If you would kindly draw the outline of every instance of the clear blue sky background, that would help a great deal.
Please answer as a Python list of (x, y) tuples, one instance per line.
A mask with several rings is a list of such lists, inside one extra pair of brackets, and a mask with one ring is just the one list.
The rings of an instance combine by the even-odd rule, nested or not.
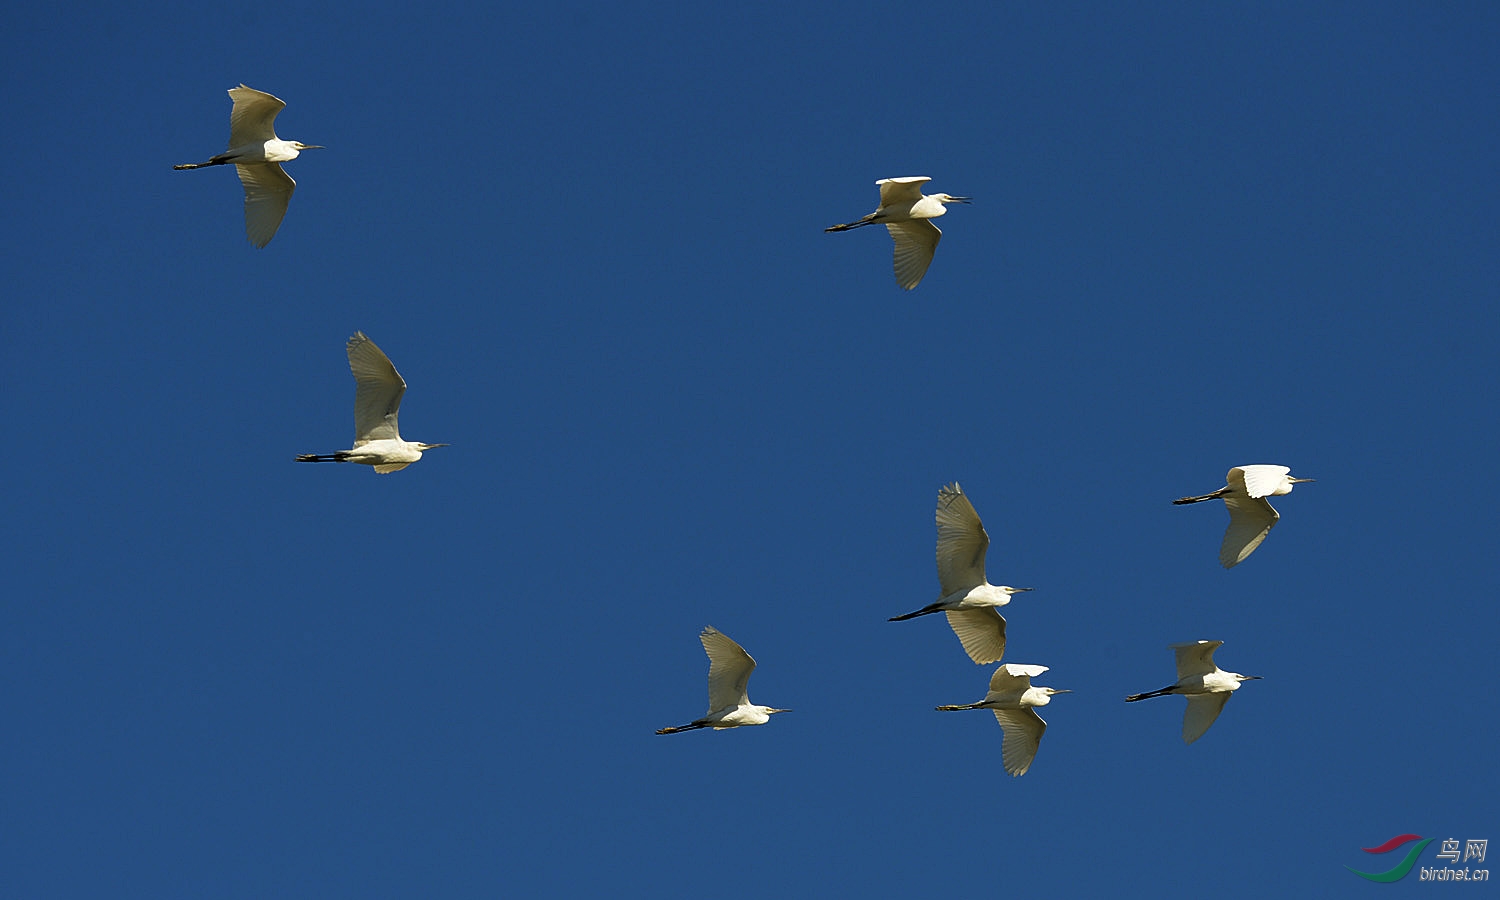
[[(10, 450), (5, 487), (0, 892), (15, 898), (873, 896), (1217, 895), (1426, 896), (1415, 874), (1389, 889), (1350, 876), (1395, 862), (1359, 852), (1394, 835), (1497, 839), (1495, 550), (1500, 13), (1493, 4), (1350, 4), (525, 5), (17, 6), (0, 38), (8, 94), (0, 374)], [(933, 505), (939, 486), (959, 480), (989, 526), (991, 580), (1037, 588), (1011, 605), (1008, 661), (1050, 665), (1049, 730), (1026, 777), (1005, 776), (993, 717), (931, 710), (982, 698), (990, 669), (971, 665), (942, 621), (885, 622), (935, 598)], [(244, 242), (240, 189), (231, 170), (171, 171), (224, 148), (231, 87), (242, 82), (285, 98), (280, 136), (328, 146), (288, 165), (300, 185), (279, 235), (263, 252)], [(294, 454), (348, 447), (353, 389), (342, 345), (359, 328), (388, 352), (410, 384), (400, 422), (407, 439), (453, 444), (397, 475), (292, 463)], [(921, 174), (975, 204), (951, 209), (935, 264), (914, 293), (897, 289), (883, 232), (822, 233), (874, 209), (876, 178)], [(1171, 507), (1243, 463), (1281, 463), (1319, 481), (1276, 503), (1285, 518), (1253, 558), (1229, 573), (1217, 566), (1222, 506)], [(704, 712), (706, 663), (695, 635), (708, 623), (739, 640), (759, 661), (751, 699), (796, 710), (757, 729), (654, 736)], [(1172, 681), (1171, 641), (1222, 638), (1222, 666), (1255, 675), (1201, 742), (1182, 745), (1180, 698), (1125, 705), (1122, 696)]]

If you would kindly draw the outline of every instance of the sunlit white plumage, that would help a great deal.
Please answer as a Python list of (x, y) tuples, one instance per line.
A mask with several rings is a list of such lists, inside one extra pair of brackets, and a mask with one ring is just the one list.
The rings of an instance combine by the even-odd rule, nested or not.
[(1007, 663), (999, 666), (992, 676), (986, 699), (972, 704), (938, 706), (938, 710), (947, 711), (985, 708), (992, 710), (1003, 731), (1002, 760), (1005, 770), (1013, 776), (1019, 776), (1029, 770), (1047, 725), (1036, 712), (1034, 707), (1047, 705), (1053, 695), (1072, 692), (1066, 689), (1032, 686), (1029, 679), (1048, 670), (1045, 666)]
[(1262, 676), (1249, 676), (1220, 670), (1213, 660), (1213, 652), (1224, 642), (1201, 640), (1169, 645), (1176, 655), (1177, 683), (1158, 690), (1125, 697), (1127, 703), (1169, 694), (1181, 694), (1187, 697), (1187, 707), (1184, 719), (1182, 736), (1185, 743), (1190, 744), (1203, 735), (1218, 717), (1231, 693), (1239, 688), (1243, 681), (1258, 679)]
[(953, 196), (943, 193), (923, 196), (920, 186), (932, 179), (923, 175), (883, 179), (876, 182), (880, 189), (880, 204), (876, 211), (855, 222), (827, 227), (826, 232), (844, 231), (872, 224), (885, 224), (894, 242), (894, 270), (897, 283), (904, 289), (913, 290), (922, 279), (932, 260), (942, 232), (930, 219), (945, 215), (947, 203), (970, 203), (972, 198)]
[(1228, 570), (1246, 558), (1257, 548), (1281, 517), (1265, 497), (1289, 494), (1296, 483), (1312, 482), (1316, 479), (1290, 477), (1288, 467), (1275, 465), (1250, 465), (1229, 469), (1226, 487), (1205, 495), (1179, 498), (1172, 503), (1179, 505), (1222, 498), (1231, 516), (1221, 546), (1219, 561)]
[(1003, 656), (1006, 643), (1006, 621), (996, 608), (1008, 604), (1012, 595), (1032, 589), (988, 584), (985, 571), (985, 559), (989, 538), (974, 507), (956, 482), (940, 489), (935, 514), (938, 535), (936, 557), (941, 593), (940, 599), (914, 612), (891, 618), (887, 621), (902, 621), (942, 611), (966, 652), (977, 665), (998, 662)]
[(283, 218), (296, 184), (279, 164), (296, 158), (303, 149), (321, 149), (321, 145), (310, 145), (279, 139), (274, 132), (274, 118), (286, 104), (276, 96), (241, 85), (228, 91), (233, 104), (231, 118), (231, 134), (227, 151), (203, 163), (175, 165), (174, 169), (182, 170), (227, 164), (235, 165), (245, 193), (245, 215), (247, 239), (257, 247), (265, 247), (275, 235)]
[(751, 704), (747, 692), (748, 679), (757, 664), (740, 645), (711, 626), (706, 626), (700, 634), (700, 640), (710, 661), (710, 669), (708, 678), (709, 704), (708, 712), (702, 717), (686, 725), (659, 729), (656, 734), (667, 734), (702, 728), (724, 729), (745, 726), (766, 724), (771, 714), (790, 711)]
[(298, 462), (351, 462), (371, 465), (377, 473), (383, 474), (400, 470), (420, 459), (424, 451), (448, 445), (404, 441), (399, 435), (397, 415), (406, 384), (386, 355), (360, 331), (348, 339), (346, 347), (350, 368), (357, 384), (355, 408), (356, 435), (353, 449), (329, 454), (306, 454), (295, 457)]

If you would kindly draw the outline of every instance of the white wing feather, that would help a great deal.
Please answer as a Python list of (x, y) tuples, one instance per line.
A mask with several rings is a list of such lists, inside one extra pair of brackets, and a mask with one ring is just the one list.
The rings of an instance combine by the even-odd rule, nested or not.
[(880, 206), (883, 207), (900, 204), (911, 204), (917, 202), (922, 197), (921, 186), (932, 179), (926, 176), (909, 176), (879, 180), (876, 183), (880, 190)]
[(1205, 676), (1217, 670), (1217, 667), (1213, 660), (1213, 653), (1224, 642), (1217, 640), (1211, 641), (1202, 640), (1169, 645), (1176, 655), (1176, 670), (1179, 681), (1185, 678), (1196, 676)]
[(970, 589), (986, 583), (985, 560), (989, 538), (974, 507), (956, 482), (940, 489), (935, 517), (938, 533), (936, 554), (938, 574), (943, 596)]
[(894, 242), (894, 273), (899, 286), (907, 290), (913, 289), (920, 283), (931, 263), (942, 233), (939, 228), (928, 219), (920, 219), (885, 224)]
[(375, 440), (400, 439), (398, 427), (398, 412), (406, 384), (386, 355), (361, 332), (356, 332), (349, 340), (346, 346), (350, 367), (357, 384), (355, 410), (356, 433), (354, 448)]
[(286, 212), (296, 183), (276, 162), (255, 164), (235, 164), (245, 195), (244, 207), (247, 237), (252, 244), (260, 248), (265, 247), (275, 235)]
[(1191, 744), (1205, 733), (1219, 715), (1230, 696), (1228, 690), (1209, 693), (1187, 695), (1187, 706), (1184, 718), (1183, 737), (1185, 743)]
[(710, 668), (708, 680), (709, 694), (709, 714), (731, 706), (748, 705), (747, 684), (756, 664), (747, 652), (733, 640), (710, 626), (701, 631), (700, 640), (710, 661)]
[(945, 614), (953, 631), (960, 641), (967, 655), (977, 664), (997, 663), (1003, 657), (1006, 645), (1006, 621), (993, 606), (962, 610), (946, 610)]
[[(1230, 472), (1229, 483), (1233, 486), (1237, 480), (1251, 499), (1269, 496), (1284, 485), (1284, 481), (1291, 469), (1285, 466), (1260, 464), (1240, 467)], [(1239, 477), (1235, 477), (1236, 470), (1241, 473)]]
[(1279, 519), (1279, 515), (1265, 498), (1248, 498), (1232, 493), (1222, 498), (1230, 515), (1230, 521), (1223, 538), (1219, 559), (1222, 566), (1227, 569), (1233, 567), (1248, 557), (1262, 542)]
[(1030, 678), (1038, 676), (1048, 671), (1048, 667), (1040, 665), (1007, 663), (998, 667), (992, 676), (989, 689), (990, 693), (1022, 693), (1030, 688)]
[(1003, 731), (1002, 760), (1006, 772), (1013, 776), (1020, 776), (1028, 770), (1034, 759), (1042, 736), (1046, 728), (1046, 722), (1030, 707), (1016, 710), (992, 710)]
[(228, 149), (235, 149), (250, 144), (275, 139), (274, 122), (276, 115), (287, 105), (276, 96), (242, 85), (228, 91), (233, 104), (231, 115), (231, 135)]

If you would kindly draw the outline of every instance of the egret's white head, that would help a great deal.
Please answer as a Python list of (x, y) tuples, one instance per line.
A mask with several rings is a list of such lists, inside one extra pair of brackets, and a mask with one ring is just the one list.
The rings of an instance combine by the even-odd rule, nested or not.
[(293, 146), (299, 151), (311, 149), (325, 149), (324, 145), (308, 145), (296, 141), (292, 141)]
[(1008, 595), (1013, 595), (1019, 593), (1032, 591), (1034, 588), (1026, 587), (1020, 588), (1002, 585), (998, 585), (997, 588)]
[(944, 193), (939, 193), (931, 196), (945, 204), (953, 203), (968, 204), (972, 202), (972, 198), (969, 197), (955, 196)]
[(1279, 496), (1291, 493), (1295, 484), (1315, 481), (1315, 479), (1307, 478), (1298, 478), (1287, 476), (1284, 484), (1272, 493)]
[(1038, 687), (1034, 689), (1042, 694), (1036, 705), (1047, 705), (1050, 701), (1051, 697), (1060, 694), (1073, 692), (1069, 689), (1058, 689), (1047, 687)]

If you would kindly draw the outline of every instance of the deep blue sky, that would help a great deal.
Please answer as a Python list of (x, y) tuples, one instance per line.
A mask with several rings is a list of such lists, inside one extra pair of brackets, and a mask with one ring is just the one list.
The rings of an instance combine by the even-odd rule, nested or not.
[[(1393, 835), (1498, 839), (1494, 499), (1500, 215), (1500, 12), (1491, 4), (1346, 4), (680, 5), (369, 5), (16, 7), (0, 40), (8, 94), (0, 408), (9, 430), (0, 657), (0, 894), (24, 898), (867, 896), (1217, 895), (1427, 895), (1415, 876), (1386, 889), (1345, 872), (1395, 862), (1359, 852)], [(971, 665), (941, 620), (884, 621), (935, 598), (933, 503), (957, 479), (989, 526), (991, 580), (1037, 588), (1011, 604), (1008, 661), (1051, 666), (1041, 684), (1074, 689), (1043, 712), (1051, 727), (1027, 776), (1005, 776), (993, 717), (931, 710), (982, 698), (990, 668)], [(262, 252), (247, 245), (233, 172), (170, 170), (224, 148), (231, 87), (242, 82), (285, 98), (280, 136), (328, 146), (288, 165), (300, 186), (276, 240)], [(348, 447), (353, 391), (342, 345), (360, 328), (407, 377), (404, 437), (453, 444), (399, 474), (292, 463), (293, 455)], [(914, 293), (898, 290), (881, 230), (823, 234), (875, 208), (876, 178), (919, 174), (975, 204), (951, 209), (935, 264)], [(1229, 573), (1216, 564), (1222, 506), (1171, 507), (1243, 463), (1279, 463), (1318, 481), (1277, 502), (1284, 519), (1253, 557)], [(655, 736), (704, 712), (706, 663), (695, 635), (710, 623), (758, 659), (751, 699), (796, 710), (760, 729)], [(1171, 641), (1222, 638), (1222, 666), (1255, 675), (1200, 742), (1181, 744), (1182, 700), (1120, 701), (1172, 681)]]

